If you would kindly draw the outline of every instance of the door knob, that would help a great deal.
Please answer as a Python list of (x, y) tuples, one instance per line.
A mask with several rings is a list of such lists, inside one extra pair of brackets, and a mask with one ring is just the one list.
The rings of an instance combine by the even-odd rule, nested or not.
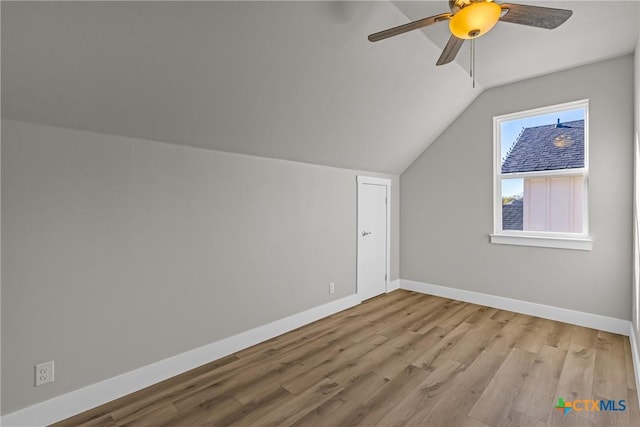
[(363, 237), (365, 237), (370, 234), (372, 234), (372, 232), (369, 232), (363, 231), (362, 234)]

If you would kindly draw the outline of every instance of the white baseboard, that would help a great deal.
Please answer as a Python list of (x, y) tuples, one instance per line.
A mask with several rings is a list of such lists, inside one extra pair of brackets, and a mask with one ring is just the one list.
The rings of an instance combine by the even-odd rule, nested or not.
[(628, 336), (630, 322), (626, 320), (588, 313), (557, 307), (508, 298), (465, 290), (430, 284), (408, 280), (400, 279), (400, 288), (408, 290), (443, 297), (506, 310), (581, 326)]
[(639, 345), (636, 332), (632, 322), (629, 322), (629, 336), (632, 355), (632, 359), (634, 367), (636, 387), (637, 396), (639, 405), (640, 405), (640, 349)]
[(160, 361), (152, 364), (82, 388), (3, 416), (0, 425), (13, 427), (49, 425), (159, 382), (264, 341), (361, 303), (357, 295), (350, 296), (334, 301), (221, 340)]
[(386, 293), (389, 293), (396, 290), (400, 289), (400, 279), (398, 279), (388, 282), (387, 287)]

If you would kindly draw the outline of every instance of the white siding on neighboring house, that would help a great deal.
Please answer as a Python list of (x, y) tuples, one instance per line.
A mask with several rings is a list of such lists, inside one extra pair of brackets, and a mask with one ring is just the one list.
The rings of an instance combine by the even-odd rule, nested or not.
[(583, 183), (582, 176), (572, 177), (532, 178), (524, 180), (523, 219), (523, 229), (529, 231), (545, 231), (582, 233)]

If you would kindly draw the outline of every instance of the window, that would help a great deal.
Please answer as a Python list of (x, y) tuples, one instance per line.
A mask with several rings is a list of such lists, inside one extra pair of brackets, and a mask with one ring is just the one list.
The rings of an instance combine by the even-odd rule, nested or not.
[(588, 233), (588, 102), (584, 100), (543, 108), (494, 117), (494, 232), (491, 236), (492, 243), (590, 250), (593, 245)]

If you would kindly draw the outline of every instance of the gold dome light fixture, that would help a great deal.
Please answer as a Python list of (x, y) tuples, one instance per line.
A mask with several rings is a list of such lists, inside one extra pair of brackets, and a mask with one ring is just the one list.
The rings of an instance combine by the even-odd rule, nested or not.
[(449, 27), (451, 35), (436, 64), (437, 66), (453, 62), (465, 40), (470, 39), (472, 43), (471, 56), (472, 70), (475, 56), (473, 44), (474, 39), (489, 32), (495, 25), (499, 21), (546, 29), (554, 29), (567, 21), (572, 14), (571, 10), (507, 3), (498, 4), (491, 0), (449, 0), (449, 7), (451, 11), (425, 18), (375, 33), (368, 35), (368, 41), (376, 42), (414, 30), (420, 29), (433, 24), (449, 20)]
[(492, 1), (479, 1), (468, 5), (462, 8), (451, 17), (449, 21), (449, 27), (452, 34), (460, 39), (470, 39), (478, 37), (486, 33), (493, 28), (498, 21), (502, 12), (501, 7)]

